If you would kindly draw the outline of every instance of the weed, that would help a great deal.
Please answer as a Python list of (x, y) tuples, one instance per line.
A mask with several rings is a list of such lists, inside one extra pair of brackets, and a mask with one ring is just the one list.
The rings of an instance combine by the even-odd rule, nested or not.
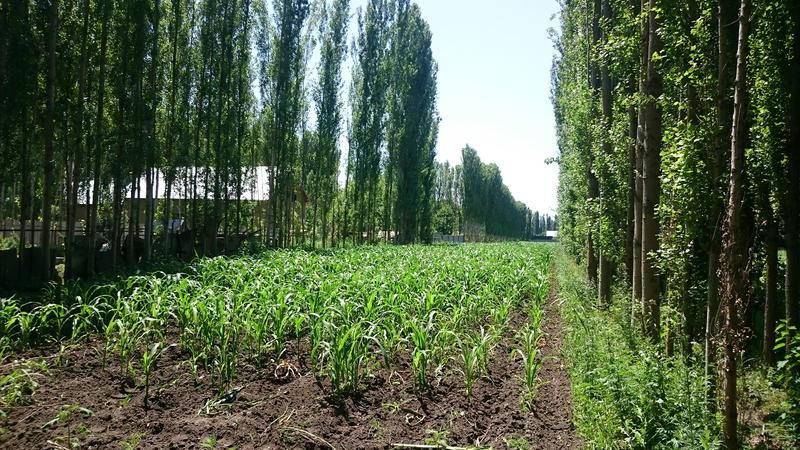
[(122, 450), (135, 450), (138, 448), (139, 444), (145, 435), (141, 433), (136, 433), (130, 436), (121, 442), (121, 446)]
[(37, 378), (41, 377), (48, 373), (46, 364), (42, 361), (29, 360), (25, 362), (0, 379), (0, 411), (18, 405), (27, 403), (38, 387)]
[(216, 435), (210, 435), (212, 436), (205, 437), (201, 442), (201, 448), (208, 449), (214, 449), (217, 447), (218, 439)]

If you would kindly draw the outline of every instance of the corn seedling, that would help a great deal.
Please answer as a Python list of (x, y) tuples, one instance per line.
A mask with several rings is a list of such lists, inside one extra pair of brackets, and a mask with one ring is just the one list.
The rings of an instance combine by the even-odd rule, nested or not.
[(135, 380), (137, 373), (146, 377), (171, 339), (164, 330), (178, 329), (176, 343), (196, 382), (204, 376), (212, 377), (219, 391), (224, 393), (236, 377), (243, 355), (258, 368), (268, 363), (281, 364), (287, 353), (302, 349), (311, 354), (291, 356), (310, 361), (313, 369), (330, 380), (335, 396), (356, 392), (372, 361), (372, 352), (378, 353), (381, 366), (396, 374), (396, 363), (410, 358), (414, 387), (425, 391), (434, 380), (447, 374), (449, 361), (457, 360), (470, 396), (476, 379), (487, 375), (487, 361), (497, 336), (504, 331), (527, 296), (532, 327), (539, 329), (542, 300), (547, 292), (547, 274), (551, 258), (549, 247), (540, 245), (494, 244), (453, 246), (371, 246), (325, 252), (309, 252), (301, 250), (270, 251), (261, 255), (199, 259), (181, 269), (185, 272), (173, 275), (158, 273), (123, 278), (95, 287), (75, 282), (50, 286), (39, 304), (30, 305), (17, 298), (0, 299), (0, 358), (43, 342), (62, 342), (67, 346), (96, 334), (104, 343), (97, 348), (105, 368), (108, 358), (117, 358), (122, 373)]
[(523, 361), (524, 373), (522, 379), (524, 384), (522, 398), (523, 406), (529, 410), (532, 409), (537, 387), (537, 378), (540, 362), (537, 358), (539, 349), (538, 346), (541, 334), (538, 329), (530, 325), (523, 329), (520, 333), (521, 348), (515, 350)]
[(331, 381), (335, 394), (340, 395), (356, 391), (360, 380), (362, 367), (368, 355), (367, 340), (360, 325), (334, 326), (332, 330), (332, 338), (327, 350), (329, 363), (329, 372)]
[(155, 364), (158, 359), (170, 346), (165, 346), (160, 342), (155, 342), (150, 348), (145, 350), (142, 354), (141, 361), (140, 360), (142, 373), (144, 377), (144, 405), (145, 409), (149, 409), (149, 403), (150, 377)]

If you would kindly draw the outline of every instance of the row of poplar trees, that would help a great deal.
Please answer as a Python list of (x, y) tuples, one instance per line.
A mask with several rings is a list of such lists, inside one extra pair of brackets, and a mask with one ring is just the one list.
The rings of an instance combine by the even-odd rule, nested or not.
[[(0, 197), (0, 218), (21, 221), (17, 246), (22, 259), (26, 246), (37, 245), (48, 255), (53, 248), (63, 248), (69, 261), (76, 236), (89, 236), (88, 273), (95, 273), (94, 238), (104, 232), (110, 243), (114, 265), (148, 259), (161, 247), (152, 224), (181, 217), (195, 236), (211, 236), (204, 252), (219, 253), (217, 236), (257, 230), (270, 245), (330, 245), (351, 235), (356, 242), (377, 239), (377, 228), (398, 230), (400, 242), (414, 242), (430, 235), (434, 156), (438, 122), (436, 107), (436, 64), (431, 51), (431, 32), (418, 6), (407, 0), (370, 0), (355, 13), (357, 30), (348, 33), (352, 15), (348, 0), (96, 0), (0, 0)], [(268, 168), (269, 206), (259, 209), (245, 196), (259, 166)], [(41, 242), (26, 242), (35, 223), (46, 231), (66, 222), (63, 242), (51, 242), (51, 233), (41, 233)], [(48, 258), (44, 258), (44, 277), (53, 270)], [(156, 202), (157, 182), (167, 198)], [(137, 235), (144, 235), (143, 246), (132, 245)], [(180, 190), (182, 201), (170, 201), (171, 194)], [(163, 237), (163, 248), (170, 249), (169, 234)], [(90, 205), (80, 216), (78, 205)], [(131, 244), (122, 261), (126, 240)]]
[(492, 240), (496, 239), (527, 240), (543, 236), (557, 227), (556, 219), (548, 215), (533, 211), (522, 202), (515, 200), (508, 187), (504, 184), (499, 168), (494, 164), (483, 164), (474, 149), (467, 145), (462, 151), (462, 164), (452, 166), (447, 162), (435, 162), (434, 201), (434, 230), (445, 235), (470, 233), (470, 228), (479, 227), (483, 232), (483, 236), (470, 236), (471, 239)]
[(727, 448), (737, 448), (737, 363), (745, 350), (759, 354), (764, 365), (775, 365), (776, 323), (785, 318), (791, 326), (800, 326), (800, 202), (800, 2), (780, 0), (569, 0), (562, 2), (561, 31), (557, 43), (559, 55), (553, 69), (553, 100), (557, 123), (561, 170), (559, 192), (560, 237), (569, 251), (585, 263), (590, 278), (597, 283), (600, 304), (610, 304), (613, 279), (632, 290), (631, 320), (669, 355), (679, 352), (691, 360), (691, 342), (705, 342), (704, 368), (711, 383), (718, 375), (725, 420), (724, 439)]

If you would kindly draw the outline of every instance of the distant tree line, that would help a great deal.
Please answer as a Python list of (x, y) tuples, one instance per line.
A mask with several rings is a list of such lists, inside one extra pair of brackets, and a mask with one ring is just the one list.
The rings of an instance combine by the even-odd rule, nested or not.
[[(266, 0), (82, 0), (70, 1), (0, 1), (0, 219), (15, 219), (18, 235), (3, 245), (18, 249), (20, 266), (26, 266), (30, 246), (37, 245), (46, 256), (56, 247), (65, 253), (67, 276), (98, 271), (97, 253), (101, 239), (107, 239), (113, 267), (142, 261), (187, 244), (191, 254), (217, 254), (225, 251), (244, 234), (257, 231), (267, 246), (328, 246), (381, 240), (381, 231), (393, 230), (398, 243), (428, 241), (433, 231), (434, 161), (438, 127), (436, 65), (431, 49), (431, 33), (419, 7), (408, 0), (371, 0), (356, 12), (356, 30), (349, 34), (350, 1)], [(51, 278), (52, 265), (49, 256), (38, 261), (40, 277)], [(255, 181), (268, 183), (268, 200), (255, 197)], [(30, 242), (33, 229), (51, 230), (64, 223), (67, 229), (39, 233), (38, 242)], [(344, 73), (352, 61), (351, 85), (344, 87)], [(172, 230), (172, 219), (183, 219), (181, 230)]]
[(472, 147), (466, 145), (462, 152), (462, 164), (452, 167), (447, 163), (435, 163), (434, 199), (434, 213), (433, 222), (435, 231), (444, 234), (465, 234), (471, 239), (531, 239), (557, 229), (557, 218), (531, 210), (523, 203), (515, 200), (508, 187), (504, 184), (499, 168), (494, 164), (484, 164)]
[[(652, 0), (595, 0), (587, 2), (563, 2), (557, 47), (559, 54), (553, 69), (553, 97), (560, 151), (559, 218), (561, 239), (568, 251), (585, 264), (590, 278), (596, 282), (600, 304), (610, 304), (613, 279), (630, 288), (632, 323), (670, 356), (679, 352), (686, 361), (701, 360), (710, 384), (709, 406), (714, 409), (718, 392), (726, 420), (723, 435), (726, 448), (738, 448), (736, 381), (742, 351), (747, 350), (767, 366), (776, 365), (776, 325), (785, 318), (789, 337), (800, 324), (800, 40), (800, 2), (777, 0), (720, 0), (715, 2)], [(692, 342), (704, 343), (702, 354), (696, 355)], [(791, 354), (791, 339), (782, 351)], [(778, 255), (785, 250), (785, 263)]]

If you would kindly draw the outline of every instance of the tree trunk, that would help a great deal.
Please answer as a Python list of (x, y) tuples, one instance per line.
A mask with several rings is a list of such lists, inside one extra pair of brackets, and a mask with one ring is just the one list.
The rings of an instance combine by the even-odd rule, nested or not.
[(72, 242), (75, 231), (75, 224), (80, 175), (82, 170), (81, 165), (83, 161), (83, 140), (84, 110), (88, 57), (88, 44), (89, 14), (90, 8), (88, 0), (83, 2), (83, 24), (81, 42), (81, 50), (79, 76), (78, 100), (75, 139), (75, 150), (72, 163), (71, 184), (66, 188), (69, 195), (67, 203), (67, 231), (65, 239), (65, 278), (70, 278), (74, 276), (72, 268), (73, 250)]
[(778, 293), (777, 289), (778, 243), (778, 230), (771, 204), (767, 197), (766, 214), (766, 240), (765, 244), (766, 260), (766, 291), (764, 307), (764, 327), (762, 355), (762, 361), (765, 366), (773, 366), (775, 363), (775, 355), (774, 351), (777, 297)]
[[(734, 20), (732, 16), (732, 0), (719, 0), (717, 15), (718, 45), (716, 113), (719, 130), (716, 135), (711, 162), (711, 192), (722, 192), (722, 175), (726, 153), (730, 147), (728, 141), (730, 137), (725, 130), (730, 129), (729, 83), (730, 73), (734, 66), (731, 60), (729, 29)], [(716, 375), (714, 371), (716, 355), (716, 344), (714, 340), (717, 333), (720, 312), (719, 293), (719, 267), (721, 247), (721, 227), (723, 208), (721, 200), (713, 197), (708, 219), (712, 226), (707, 252), (707, 288), (705, 354), (705, 375), (708, 382), (707, 400), (711, 410), (716, 407), (715, 395)]]
[(44, 263), (42, 274), (44, 280), (49, 280), (51, 276), (51, 260), (50, 256), (51, 250), (51, 220), (54, 186), (55, 181), (53, 177), (54, 165), (54, 151), (53, 147), (54, 133), (55, 98), (56, 68), (56, 42), (58, 31), (58, 16), (59, 0), (51, 0), (48, 16), (47, 62), (46, 93), (46, 104), (43, 127), (44, 131), (44, 148), (43, 163), (44, 167), (43, 190), (43, 201), (41, 247), (44, 255), (43, 259)]
[[(627, 189), (626, 228), (625, 251), (624, 255), (626, 271), (626, 285), (631, 286), (633, 282), (633, 278), (635, 263), (634, 249), (635, 231), (636, 175), (636, 159), (637, 114), (635, 106), (631, 105), (628, 112), (629, 118), (629, 136), (630, 142), (628, 146)], [(635, 90), (636, 80), (632, 78), (630, 91), (632, 94)]]
[(100, 0), (102, 11), (101, 39), (100, 46), (98, 90), (96, 124), (95, 149), (93, 165), (93, 177), (92, 198), (90, 206), (89, 229), (89, 240), (87, 264), (87, 272), (90, 277), (95, 274), (95, 245), (96, 239), (98, 206), (100, 198), (101, 170), (103, 143), (103, 116), (105, 93), (106, 55), (107, 50), (108, 20), (110, 5), (110, 0)]
[(736, 364), (739, 347), (739, 317), (740, 303), (744, 301), (747, 295), (749, 255), (742, 218), (742, 211), (745, 198), (745, 156), (744, 151), (747, 128), (746, 119), (748, 104), (746, 91), (748, 42), (750, 23), (750, 9), (749, 0), (742, 0), (739, 15), (739, 31), (737, 51), (733, 118), (731, 132), (731, 154), (730, 177), (726, 215), (724, 224), (723, 251), (721, 262), (723, 276), (720, 299), (723, 305), (725, 328), (723, 334), (724, 360), (723, 364), (724, 382), (724, 443), (728, 450), (739, 449), (737, 427), (738, 423), (736, 386), (737, 380), (737, 371)]
[(658, 33), (659, 25), (656, 9), (658, 5), (657, 0), (649, 0), (648, 19), (649, 34), (648, 32), (647, 72), (644, 96), (645, 121), (643, 169), (642, 230), (642, 296), (645, 330), (653, 342), (658, 342), (660, 338), (660, 307), (659, 303), (660, 281), (654, 258), (659, 246), (658, 237), (659, 223), (655, 214), (660, 196), (660, 174), (662, 137), (661, 110), (657, 100), (662, 92), (662, 80), (653, 57), (662, 50), (662, 42)]
[(797, 201), (800, 196), (800, 132), (800, 2), (794, 1), (791, 7), (794, 29), (794, 46), (792, 64), (790, 75), (790, 104), (788, 126), (790, 133), (785, 151), (787, 159), (786, 198), (783, 206), (786, 249), (785, 297), (786, 301), (786, 317), (790, 325), (800, 329), (800, 206)]
[[(597, 225), (599, 222), (595, 214), (590, 214), (590, 222), (587, 238), (587, 267), (588, 277), (595, 287), (599, 287), (598, 282), (599, 261), (594, 234), (601, 228)], [(592, 148), (588, 148), (589, 156), (589, 163), (587, 169), (588, 195), (587, 201), (590, 205), (589, 208), (594, 211), (594, 204), (600, 196), (600, 187)], [(591, 30), (592, 36), (592, 47), (599, 46), (601, 39), (601, 34), (599, 22), (602, 8), (601, 0), (594, 0), (593, 4)], [(590, 48), (588, 57), (589, 63), (589, 81), (593, 96), (601, 90), (600, 81), (600, 71), (597, 64), (592, 56), (592, 49)], [(592, 116), (596, 115), (595, 104), (593, 100), (592, 107)]]
[[(612, 85), (608, 57), (605, 55), (601, 69), (601, 97), (602, 119), (602, 146), (601, 151), (604, 157), (610, 157), (613, 151), (613, 146), (610, 134), (613, 120), (612, 101)], [(598, 292), (601, 304), (607, 305), (611, 303), (611, 285), (613, 270), (613, 262), (607, 257), (608, 252), (601, 248), (599, 266), (599, 285)], [(608, 188), (605, 184), (605, 179), (600, 187), (600, 223), (604, 221), (606, 208), (604, 197)], [(612, 19), (609, 0), (603, 0), (601, 6), (601, 13), (606, 23), (610, 23)], [(607, 37), (603, 36), (601, 41), (605, 42)]]
[[(635, 147), (634, 190), (634, 202), (633, 206), (634, 212), (633, 255), (631, 324), (635, 324), (637, 312), (641, 317), (642, 330), (644, 326), (644, 311), (642, 307), (642, 215), (643, 181), (642, 177), (645, 139), (646, 115), (644, 104), (640, 99), (637, 112), (637, 135)], [(649, 27), (644, 16), (640, 24), (641, 33), (640, 52), (639, 92), (644, 93), (646, 89), (646, 70), (649, 57)], [(648, 0), (641, 0), (637, 13), (647, 10)]]
[[(152, 27), (153, 31), (149, 82), (152, 93), (149, 115), (150, 137), (148, 145), (146, 171), (146, 199), (144, 233), (144, 253), (142, 257), (145, 262), (152, 258), (153, 224), (155, 213), (155, 204), (153, 188), (156, 174), (156, 158), (158, 142), (156, 123), (157, 123), (157, 107), (160, 100), (158, 83), (159, 47), (159, 40), (161, 4), (159, 0), (154, 1), (152, 15)], [(174, 139), (170, 135), (167, 139)]]
[(175, 140), (175, 128), (176, 116), (177, 92), (179, 84), (179, 73), (177, 61), (179, 28), (181, 28), (183, 15), (181, 8), (181, 0), (172, 0), (172, 34), (170, 68), (171, 66), (171, 80), (169, 106), (169, 117), (168, 122), (169, 132), (167, 137), (166, 146), (165, 165), (162, 171), (165, 179), (165, 201), (163, 211), (162, 225), (164, 229), (164, 248), (165, 254), (169, 254), (171, 237), (170, 228), (171, 202), (172, 188), (175, 176), (175, 170), (173, 158), (173, 151)]
[[(25, 231), (27, 218), (31, 215), (29, 211), (32, 207), (33, 188), (30, 181), (30, 172), (29, 168), (30, 164), (30, 153), (28, 147), (28, 133), (22, 133), (22, 137), (21, 148), (22, 152), (21, 157), (21, 176), (20, 199), (20, 222), (19, 245), (19, 269), (20, 279), (24, 279), (28, 274), (24, 273), (26, 258), (25, 252), (27, 236)], [(23, 127), (28, 127), (28, 118), (27, 105), (23, 105), (21, 115)]]

